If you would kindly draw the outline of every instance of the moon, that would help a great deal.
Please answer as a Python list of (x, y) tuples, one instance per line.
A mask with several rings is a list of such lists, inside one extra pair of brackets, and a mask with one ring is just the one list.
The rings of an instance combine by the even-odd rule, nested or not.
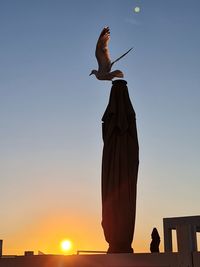
[(142, 9), (138, 6), (137, 5), (134, 9), (135, 14), (136, 13), (139, 13), (141, 10)]

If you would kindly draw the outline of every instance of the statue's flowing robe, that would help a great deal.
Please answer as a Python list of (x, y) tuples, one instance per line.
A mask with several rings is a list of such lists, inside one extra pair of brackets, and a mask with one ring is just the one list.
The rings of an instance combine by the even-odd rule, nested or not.
[(108, 253), (130, 253), (134, 251), (131, 246), (133, 239), (135, 222), (136, 204), (137, 179), (139, 160), (139, 150), (136, 123), (135, 113), (130, 100), (125, 80), (115, 80), (112, 86), (108, 105), (102, 119), (102, 131), (104, 143), (102, 161), (102, 225), (104, 232), (105, 238), (109, 245)]

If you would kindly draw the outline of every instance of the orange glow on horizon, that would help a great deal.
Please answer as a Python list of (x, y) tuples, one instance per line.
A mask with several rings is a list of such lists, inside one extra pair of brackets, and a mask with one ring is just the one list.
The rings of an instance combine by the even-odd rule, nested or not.
[[(26, 250), (34, 251), (36, 255), (40, 250), (45, 254), (76, 254), (78, 250), (100, 250), (105, 251), (108, 249), (108, 245), (105, 240), (101, 226), (99, 222), (101, 218), (99, 214), (86, 217), (81, 210), (77, 213), (70, 210), (70, 216), (67, 216), (63, 210), (53, 210), (53, 212), (46, 211), (46, 212), (34, 217), (29, 220), (29, 218), (22, 224), (16, 225), (16, 229), (7, 236), (4, 240), (4, 254), (9, 255), (23, 255)], [(138, 227), (135, 232), (134, 237), (134, 242), (132, 246), (135, 253), (148, 252), (151, 239), (150, 235), (151, 229), (149, 225), (149, 236), (145, 235), (143, 231)], [(73, 243), (69, 250), (62, 250), (61, 243), (65, 238)], [(163, 251), (163, 242), (161, 239), (160, 250)], [(67, 233), (65, 232), (67, 227)]]

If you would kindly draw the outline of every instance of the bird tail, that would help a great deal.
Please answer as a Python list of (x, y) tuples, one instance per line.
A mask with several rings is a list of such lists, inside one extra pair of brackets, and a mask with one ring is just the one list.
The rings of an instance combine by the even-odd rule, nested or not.
[(111, 79), (115, 78), (115, 77), (119, 78), (123, 78), (124, 77), (123, 72), (119, 70), (115, 70), (115, 71), (110, 72)]
[(121, 56), (111, 63), (111, 68), (112, 66), (112, 65), (118, 61), (131, 51), (133, 48), (134, 47), (131, 48), (125, 53)]

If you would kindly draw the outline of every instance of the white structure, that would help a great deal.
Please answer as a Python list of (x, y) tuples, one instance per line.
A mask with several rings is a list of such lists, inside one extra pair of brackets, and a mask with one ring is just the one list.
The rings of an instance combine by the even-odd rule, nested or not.
[[(189, 217), (183, 217), (165, 218), (163, 219), (164, 233), (164, 244), (165, 252), (172, 252), (172, 230), (176, 230), (177, 238), (177, 245), (179, 257), (179, 265), (182, 266), (193, 267), (193, 252), (197, 252), (197, 232), (200, 232), (200, 216), (191, 216)], [(200, 265), (197, 266), (200, 267)]]
[(165, 252), (172, 252), (172, 230), (176, 230), (177, 234), (177, 240), (178, 252), (183, 252), (187, 251), (192, 252), (197, 251), (197, 237), (196, 233), (200, 231), (200, 216), (191, 216), (189, 217), (185, 217), (165, 218), (163, 219), (164, 233), (164, 242)]

